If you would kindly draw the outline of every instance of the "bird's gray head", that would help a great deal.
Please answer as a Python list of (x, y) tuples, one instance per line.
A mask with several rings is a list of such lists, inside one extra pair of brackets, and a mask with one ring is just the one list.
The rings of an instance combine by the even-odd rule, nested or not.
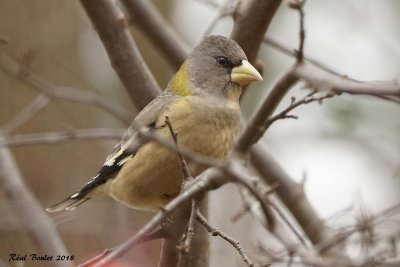
[(245, 54), (241, 47), (235, 42), (227, 37), (211, 35), (204, 38), (199, 45), (194, 48), (181, 68), (169, 85), (173, 91), (184, 91), (183, 85), (190, 88), (185, 94), (210, 95), (225, 97), (229, 95), (229, 91), (233, 88), (241, 92), (241, 86), (255, 81), (262, 80), (261, 76), (253, 66), (248, 62)]

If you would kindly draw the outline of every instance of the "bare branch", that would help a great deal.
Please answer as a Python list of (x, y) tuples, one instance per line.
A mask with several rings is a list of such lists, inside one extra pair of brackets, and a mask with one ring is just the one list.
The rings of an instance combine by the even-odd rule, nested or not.
[[(23, 178), (9, 149), (3, 146), (0, 150), (0, 186), (5, 189), (6, 195), (10, 202), (16, 215), (27, 231), (27, 232), (41, 253), (51, 255), (69, 255), (67, 250), (56, 230), (54, 225), (38, 202), (35, 197), (25, 185), (23, 181)], [(70, 266), (70, 263), (59, 261), (51, 262), (56, 266)], [(0, 142), (3, 142), (5, 137), (1, 133), (0, 138)]]
[[(286, 55), (294, 57), (296, 57), (296, 53), (294, 49), (285, 44), (281, 41), (267, 34), (264, 38), (264, 43), (281, 52)], [(314, 58), (310, 56), (305, 56), (303, 51), (303, 60), (304, 60), (317, 67), (329, 73), (340, 76), (344, 76), (342, 74), (323, 63)]]
[(112, 103), (108, 100), (97, 94), (89, 91), (53, 84), (34, 74), (25, 67), (19, 64), (3, 53), (0, 53), (0, 67), (7, 73), (18, 78), (33, 88), (51, 98), (59, 98), (65, 100), (95, 105), (101, 108), (120, 120), (126, 123), (130, 123), (132, 119), (132, 115), (126, 110)]
[[(294, 216), (297, 221), (313, 244), (317, 244), (323, 240), (329, 239), (333, 236), (333, 232), (327, 227), (325, 223), (318, 215), (308, 200), (301, 185), (292, 180), (272, 157), (264, 150), (259, 143), (251, 148), (250, 153), (250, 160), (252, 164), (261, 176), (260, 176), (266, 183), (271, 184), (277, 183), (279, 185), (276, 190), (276, 192), (282, 201)], [(330, 254), (340, 253), (340, 248), (335, 247), (325, 253)]]
[(234, 15), (233, 14), (234, 24), (231, 34), (231, 38), (237, 42), (243, 49), (251, 63), (255, 62), (258, 52), (264, 37), (264, 35), (273, 17), (282, 1), (280, 0), (265, 0), (261, 1), (255, 0), (248, 0), (244, 1), (240, 1), (236, 8)]
[(386, 81), (382, 81), (360, 82), (348, 79), (347, 77), (334, 75), (323, 71), (307, 64), (299, 64), (294, 68), (294, 72), (297, 77), (306, 81), (312, 88), (325, 91), (332, 90), (336, 90), (340, 92), (351, 94), (361, 94), (375, 96), (391, 96), (400, 99), (400, 80)]
[(153, 42), (176, 69), (184, 62), (189, 52), (188, 46), (178, 35), (171, 26), (154, 6), (151, 1), (145, 0), (122, 0), (130, 16), (131, 21), (141, 29)]
[[(185, 204), (169, 216), (168, 221), (172, 221), (163, 225), (164, 230), (168, 233), (168, 238), (163, 241), (159, 267), (180, 266), (182, 257), (182, 255), (189, 252), (189, 247), (183, 247), (181, 239), (186, 229), (189, 229), (187, 225), (191, 218), (191, 208), (189, 204)], [(181, 187), (181, 193), (185, 187), (193, 178), (191, 175), (184, 157), (179, 151), (178, 138), (178, 133), (174, 131), (173, 127), (167, 115), (165, 118), (165, 122), (168, 127), (176, 149), (177, 149), (177, 154), (180, 160), (183, 179)], [(195, 205), (197, 210), (196, 202), (193, 198), (191, 206)], [(185, 237), (188, 237), (187, 233)]]
[(324, 94), (321, 96), (315, 96), (313, 95), (317, 92), (315, 91), (312, 92), (301, 99), (297, 100), (293, 97), (292, 97), (290, 105), (277, 114), (269, 118), (263, 130), (264, 132), (276, 121), (281, 119), (292, 118), (297, 119), (297, 116), (287, 114), (289, 113), (289, 112), (302, 105), (308, 104), (313, 102), (317, 102), (321, 104), (323, 100), (339, 95), (340, 93), (336, 91), (329, 91)]
[(183, 191), (180, 195), (172, 200), (160, 211), (144, 226), (133, 236), (93, 266), (97, 267), (104, 266), (111, 262), (115, 259), (123, 255), (131, 249), (132, 247), (142, 236), (147, 234), (163, 221), (166, 217), (178, 208), (189, 201), (193, 198), (202, 194), (208, 191), (216, 189), (228, 182), (229, 178), (223, 175), (221, 171), (215, 168), (210, 168), (204, 172), (191, 183), (189, 184), (187, 189)]
[(15, 146), (30, 145), (47, 144), (51, 144), (73, 140), (77, 140), (81, 141), (85, 140), (102, 139), (120, 140), (122, 138), (124, 131), (116, 129), (105, 129), (97, 128), (95, 129), (67, 130), (66, 131), (52, 132), (29, 134), (21, 134), (8, 137), (4, 137), (0, 142), (0, 148), (4, 146), (8, 146), (10, 147)]
[(191, 244), (194, 238), (195, 234), (195, 221), (197, 209), (197, 203), (196, 199), (193, 199), (192, 201), (190, 213), (190, 218), (189, 218), (187, 230), (183, 241), (180, 250), (184, 253), (189, 253), (191, 249)]
[(127, 21), (119, 9), (113, 1), (105, 0), (81, 0), (81, 3), (91, 20), (106, 50), (114, 69), (125, 87), (137, 109), (140, 110), (148, 104), (152, 99), (158, 95), (161, 90), (152, 74), (145, 63), (128, 29)]
[(305, 2), (305, 0), (291, 0), (289, 3), (289, 7), (290, 7), (298, 11), (299, 13), (300, 28), (299, 33), (299, 47), (296, 53), (297, 62), (302, 62), (304, 58), (304, 46), (305, 36), (304, 17), (304, 13), (303, 9)]
[(243, 259), (243, 260), (248, 266), (252, 267), (256, 266), (255, 265), (250, 259), (238, 241), (234, 239), (222, 231), (210, 225), (206, 218), (200, 213), (198, 212), (196, 216), (197, 221), (203, 225), (212, 236), (219, 236), (225, 240), (233, 246), (238, 252)]
[[(185, 159), (181, 152), (179, 150), (177, 150), (177, 154), (179, 157), (181, 164), (181, 168), (183, 176), (182, 189), (183, 189), (187, 182), (188, 182), (194, 179), (193, 178), (192, 175), (191, 175)], [(168, 116), (166, 116), (165, 119), (165, 123), (166, 123), (168, 127), (172, 138), (176, 147), (178, 149), (179, 145), (178, 144), (178, 133), (174, 131), (173, 127), (170, 121)]]
[(50, 99), (47, 95), (43, 94), (39, 94), (35, 99), (31, 101), (31, 103), (14, 116), (11, 121), (8, 122), (2, 125), (2, 129), (3, 133), (8, 135), (11, 134), (17, 130), (17, 129), (25, 124), (34, 117), (41, 111), (45, 108), (50, 101)]
[(292, 68), (283, 75), (275, 84), (261, 106), (252, 117), (249, 121), (244, 131), (240, 135), (236, 144), (236, 150), (240, 153), (244, 153), (255, 143), (261, 138), (264, 133), (261, 126), (266, 124), (268, 117), (271, 116), (274, 111), (287, 92), (299, 79), (294, 75), (294, 69)]

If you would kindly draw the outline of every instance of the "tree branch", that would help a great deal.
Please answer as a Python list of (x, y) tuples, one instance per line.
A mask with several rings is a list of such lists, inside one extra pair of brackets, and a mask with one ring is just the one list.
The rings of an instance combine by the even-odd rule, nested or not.
[(237, 250), (239, 254), (243, 259), (243, 260), (248, 266), (252, 267), (256, 266), (255, 265), (250, 259), (238, 241), (234, 239), (222, 231), (210, 225), (206, 218), (200, 213), (198, 211), (196, 218), (199, 223), (203, 225), (212, 236), (219, 236), (223, 239), (227, 241), (229, 243)]
[(0, 53), (0, 67), (8, 74), (18, 78), (34, 89), (38, 90), (41, 93), (51, 98), (55, 98), (88, 104), (95, 105), (101, 108), (120, 120), (126, 123), (130, 123), (132, 119), (132, 115), (126, 110), (110, 102), (110, 101), (95, 93), (85, 90), (78, 89), (70, 87), (57, 85), (49, 82), (36, 75), (26, 68), (26, 66), (21, 65), (3, 53)]
[(189, 52), (188, 46), (178, 35), (171, 26), (164, 18), (150, 0), (122, 0), (130, 16), (131, 21), (140, 28), (159, 49), (163, 54), (177, 70), (185, 60)]
[(245, 1), (240, 1), (233, 15), (234, 25), (230, 36), (234, 40), (242, 47), (248, 58), (251, 63), (255, 62), (260, 46), (263, 41), (264, 35), (271, 21), (282, 1), (280, 0), (265, 0), (261, 1), (255, 0), (247, 0)]
[(190, 184), (187, 189), (183, 191), (180, 195), (172, 200), (145, 225), (133, 236), (93, 266), (97, 267), (104, 266), (111, 262), (115, 259), (123, 255), (131, 249), (132, 247), (142, 236), (147, 234), (163, 221), (166, 217), (178, 208), (187, 203), (193, 198), (202, 194), (208, 191), (216, 189), (228, 182), (229, 178), (224, 176), (220, 170), (215, 168), (212, 168), (205, 171)]
[[(273, 158), (264, 150), (259, 143), (251, 148), (250, 153), (250, 160), (252, 164), (261, 176), (260, 176), (267, 184), (278, 184), (276, 192), (282, 201), (294, 216), (294, 217), (313, 244), (317, 244), (324, 240), (330, 239), (333, 235), (333, 234), (316, 212), (308, 200), (303, 190), (302, 185), (297, 183), (291, 179)], [(327, 251), (327, 254), (336, 254), (340, 253), (339, 248), (335, 247), (331, 251)]]
[(44, 144), (51, 144), (73, 140), (81, 140), (104, 139), (119, 140), (122, 138), (124, 131), (116, 129), (105, 129), (97, 128), (95, 129), (67, 130), (66, 131), (52, 132), (29, 134), (23, 134), (15, 135), (8, 137), (4, 137), (0, 142), (0, 148), (4, 146), (12, 147), (13, 146), (33, 145)]
[(344, 76), (339, 76), (328, 73), (321, 70), (308, 64), (299, 64), (294, 69), (294, 74), (299, 78), (307, 82), (313, 89), (325, 91), (332, 90), (332, 89), (341, 92), (351, 94), (361, 94), (375, 96), (390, 96), (398, 98), (400, 101), (400, 80), (386, 81), (380, 81), (362, 82), (351, 80)]
[(11, 134), (17, 130), (17, 129), (25, 124), (34, 117), (41, 111), (45, 108), (50, 101), (50, 97), (44, 94), (40, 94), (33, 100), (32, 100), (30, 104), (25, 107), (18, 113), (8, 122), (2, 125), (2, 129), (3, 133), (8, 135)]
[[(10, 151), (7, 147), (0, 147), (0, 185), (4, 189), (16, 215), (27, 231), (27, 232), (41, 253), (49, 255), (69, 255), (67, 250), (56, 230), (54, 225), (29, 189), (24, 185), (23, 178)], [(70, 263), (59, 261), (51, 262), (51, 266), (70, 266)], [(0, 133), (0, 143), (6, 138)]]
[(140, 110), (148, 104), (161, 91), (154, 77), (145, 63), (128, 29), (126, 20), (122, 13), (113, 1), (105, 0), (81, 0), (81, 3), (91, 20), (106, 50), (111, 62), (111, 64), (125, 87), (137, 109)]
[(248, 123), (245, 129), (241, 134), (238, 139), (236, 143), (236, 150), (240, 153), (246, 153), (250, 147), (260, 139), (264, 133), (263, 129), (261, 126), (266, 124), (266, 122), (286, 94), (289, 89), (298, 81), (298, 77), (295, 77), (293, 67), (283, 75), (275, 84), (261, 106), (251, 118)]

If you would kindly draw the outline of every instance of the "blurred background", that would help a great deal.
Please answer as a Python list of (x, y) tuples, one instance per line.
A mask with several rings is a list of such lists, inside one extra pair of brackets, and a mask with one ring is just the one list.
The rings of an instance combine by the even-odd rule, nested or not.
[[(305, 180), (306, 193), (314, 207), (323, 218), (329, 218), (346, 208), (346, 220), (356, 218), (360, 211), (377, 212), (398, 203), (400, 198), (400, 105), (369, 97), (344, 95), (325, 101), (320, 105), (315, 103), (298, 108), (291, 113), (300, 116), (298, 120), (282, 120), (275, 123), (262, 140), (268, 150), (296, 181)], [(0, 34), (9, 38), (9, 43), (0, 45), (0, 52), (28, 66), (33, 73), (52, 83), (95, 92), (131, 112), (133, 118), (137, 112), (110, 65), (108, 58), (96, 33), (78, 1), (46, 0), (27, 1), (17, 0), (3, 0), (0, 4)], [(306, 31), (305, 54), (329, 66), (338, 72), (358, 80), (387, 80), (400, 78), (400, 25), (400, 2), (395, 0), (376, 1), (372, 0), (307, 0), (305, 23)], [(17, 147), (12, 149), (27, 184), (44, 208), (61, 200), (82, 186), (97, 170), (116, 141), (72, 141), (49, 145), (37, 145)], [(110, 199), (99, 199), (88, 202), (76, 211), (52, 217), (70, 252), (79, 263), (123, 241), (151, 217), (150, 213), (130, 210)], [(126, 124), (94, 106), (59, 100), (53, 100), (42, 112), (17, 132), (20, 133), (38, 133), (71, 129), (104, 128), (126, 128)], [(258, 244), (267, 244), (271, 238), (249, 214), (233, 224), (231, 218), (242, 206), (236, 187), (229, 185), (211, 194), (211, 222), (240, 241), (253, 258), (259, 255)], [(209, 1), (194, 0), (153, 1), (183, 39), (193, 46), (199, 41), (218, 11)], [(293, 63), (294, 59), (265, 44), (258, 55), (264, 64), (264, 82), (250, 88), (243, 99), (242, 106), (244, 115), (249, 117), (281, 74)], [(36, 249), (10, 207), (4, 191), (0, 189), (0, 259), (8, 262), (8, 253), (32, 254)], [(39, 92), (0, 69), (0, 126), (12, 119), (13, 115), (27, 105)], [(282, 4), (269, 29), (268, 35), (294, 49), (298, 43), (298, 14)], [(175, 71), (151, 43), (132, 25), (131, 30), (145, 59), (163, 89)], [(126, 256), (132, 263), (118, 266), (157, 266), (160, 242), (156, 241), (140, 246)], [(212, 237), (212, 266), (244, 266), (236, 251), (224, 242)], [(211, 31), (215, 34), (230, 35), (232, 20), (228, 17), (220, 20)], [(292, 95), (299, 98), (308, 93), (299, 85), (291, 90), (278, 109), (288, 106)], [(335, 216), (333, 227), (342, 221)], [(222, 5), (227, 1), (210, 1)], [(41, 266), (30, 262), (27, 266)]]

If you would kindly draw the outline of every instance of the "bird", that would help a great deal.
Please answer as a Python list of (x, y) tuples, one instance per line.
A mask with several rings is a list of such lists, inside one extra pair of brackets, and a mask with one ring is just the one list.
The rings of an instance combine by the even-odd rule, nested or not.
[(144, 133), (148, 132), (159, 136), (170, 142), (174, 141), (165, 119), (167, 116), (176, 133), (180, 145), (192, 151), (216, 160), (223, 161), (231, 150), (240, 129), (241, 115), (239, 100), (242, 93), (243, 86), (256, 81), (262, 81), (262, 76), (248, 61), (246, 55), (240, 46), (230, 38), (218, 35), (210, 35), (203, 38), (188, 56), (177, 72), (170, 80), (165, 90), (142, 109), (95, 176), (79, 190), (62, 201), (46, 209), (49, 212), (66, 211), (73, 210), (91, 198), (101, 195), (107, 195), (131, 208), (139, 210), (156, 211), (162, 208), (172, 199), (179, 195), (183, 178), (179, 158), (176, 152), (154, 141), (144, 141), (139, 135), (139, 130)]

